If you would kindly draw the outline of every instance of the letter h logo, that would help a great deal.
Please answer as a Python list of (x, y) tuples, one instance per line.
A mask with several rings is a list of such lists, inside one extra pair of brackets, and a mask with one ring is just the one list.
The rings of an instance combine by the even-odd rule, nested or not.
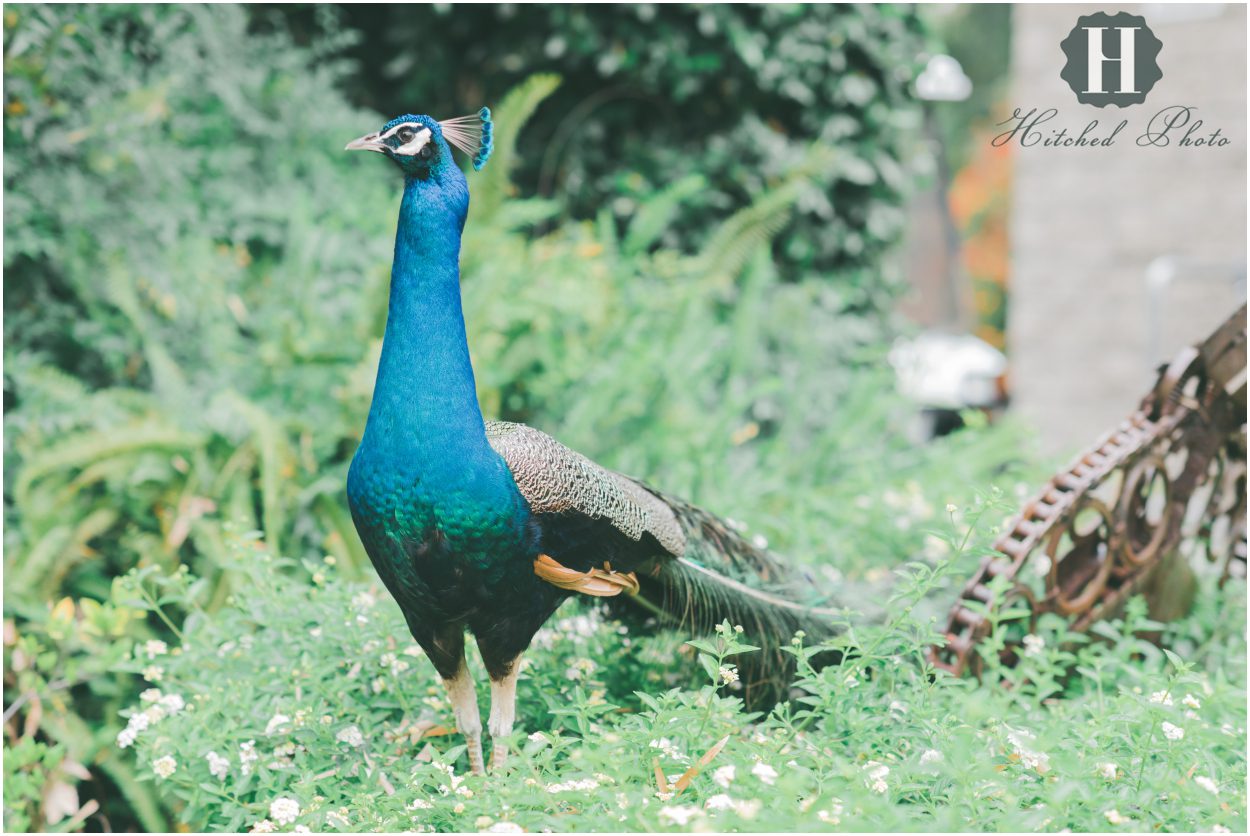
[(1122, 107), (1143, 102), (1147, 93), (1162, 76), (1156, 60), (1162, 45), (1141, 17), (1122, 13), (1112, 16), (1101, 13), (1079, 17), (1076, 25), (1060, 46), (1068, 59), (1061, 76), (1076, 94), (1079, 102), (1101, 107), (1111, 104)]

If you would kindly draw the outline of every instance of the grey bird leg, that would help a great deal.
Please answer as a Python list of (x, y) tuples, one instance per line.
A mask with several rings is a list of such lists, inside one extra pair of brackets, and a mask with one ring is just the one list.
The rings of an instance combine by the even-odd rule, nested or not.
[(520, 665), (520, 654), (510, 662), (506, 674), (499, 678), (491, 677), (491, 702), (488, 726), (492, 742), (490, 768), (493, 773), (505, 769), (509, 753), (506, 739), (512, 732), (515, 719), (516, 688)]
[(459, 666), (455, 674), (449, 678), (444, 678), (443, 682), (452, 705), (457, 727), (465, 739), (468, 749), (468, 756), (472, 773), (478, 775), (485, 774), (481, 740), (482, 727), (474, 683), (470, 674), (461, 648)]

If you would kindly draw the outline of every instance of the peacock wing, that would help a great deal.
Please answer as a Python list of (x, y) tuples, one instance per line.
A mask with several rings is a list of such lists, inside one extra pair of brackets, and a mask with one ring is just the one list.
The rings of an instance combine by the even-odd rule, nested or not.
[(520, 492), (536, 515), (579, 515), (591, 521), (604, 521), (636, 543), (649, 534), (671, 557), (678, 558), (685, 554), (687, 542), (683, 527), (669, 505), (634, 480), (600, 466), (540, 431), (522, 424), (489, 420), (486, 424), (487, 439), (509, 468)]

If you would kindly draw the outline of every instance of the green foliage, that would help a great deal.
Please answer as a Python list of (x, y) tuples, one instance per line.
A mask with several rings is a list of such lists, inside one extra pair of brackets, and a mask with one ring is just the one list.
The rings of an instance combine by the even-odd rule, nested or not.
[[(342, 24), (361, 31), (363, 39), (348, 52), (361, 66), (350, 82), (377, 110), (400, 113), (417, 104), (428, 113), (456, 115), (494, 101), (533, 72), (555, 72), (567, 81), (537, 114), (529, 137), (521, 140), (525, 163), (519, 175), (523, 193), (562, 200), (574, 218), (594, 219), (607, 207), (611, 221), (624, 228), (654, 193), (691, 175), (702, 176), (702, 188), (690, 193), (683, 213), (672, 217), (657, 242), (690, 253), (706, 242), (722, 218), (758, 199), (789, 174), (813, 141), (835, 152), (805, 185), (795, 213), (785, 221), (771, 252), (783, 281), (822, 275), (867, 311), (884, 312), (897, 276), (883, 269), (883, 258), (902, 233), (902, 206), (912, 166), (928, 159), (918, 143), (919, 116), (910, 86), (924, 59), (923, 26), (914, 8), (898, 5), (504, 5), (395, 7), (369, 5), (344, 7)], [(300, 21), (309, 14), (292, 7), (286, 16)]]
[[(1055, 620), (1040, 627), (1038, 648), (1025, 655), (1006, 688), (936, 675), (926, 661), (936, 624), (916, 606), (987, 549), (986, 521), (1003, 509), (1000, 502), (976, 502), (939, 531), (950, 557), (900, 568), (887, 619), (872, 628), (853, 621), (832, 646), (847, 652), (852, 661), (817, 673), (805, 663), (817, 650), (797, 637), (790, 650), (801, 660), (797, 699), (764, 716), (745, 714), (734, 690), (734, 659), (755, 649), (729, 624), (681, 649), (672, 637), (637, 636), (572, 602), (539, 635), (522, 668), (512, 770), (482, 778), (470, 776), (441, 685), (405, 629), (399, 610), (377, 587), (346, 583), (331, 566), (306, 563), (312, 584), (255, 542), (240, 538), (232, 548), (237, 570), (248, 579), (228, 606), (212, 615), (197, 609), (185, 579), (178, 600), (190, 611), (182, 650), (152, 655), (139, 646), (125, 669), (146, 676), (152, 688), (128, 710), (140, 772), (177, 808), (180, 822), (211, 830), (302, 826), (317, 830), (682, 831), (925, 830), (1205, 830), (1245, 826), (1245, 640), (1239, 631), (1228, 642), (1193, 648), (1184, 660), (1134, 636), (1150, 628), (1140, 598), (1101, 631), (1115, 641), (1088, 641)], [(1244, 622), (1244, 588), (1218, 589), (1210, 578), (1198, 612), (1169, 629), (1169, 639), (1211, 619)], [(1000, 624), (1019, 616), (999, 611)]]
[[(385, 172), (349, 165), (341, 145), (378, 118), (347, 107), (333, 86), (343, 69), (323, 52), (343, 41), (299, 51), (285, 37), (249, 35), (246, 13), (237, 7), (22, 6), (5, 9), (5, 268), (6, 612), (20, 641), (33, 640), (56, 660), (49, 671), (8, 668), (5, 697), (43, 706), (28, 730), (62, 744), (82, 763), (98, 763), (112, 789), (97, 790), (114, 825), (138, 814), (147, 829), (162, 829), (165, 820), (147, 789), (133, 784), (124, 765), (99, 755), (115, 733), (117, 706), (130, 696), (93, 655), (106, 651), (51, 633), (49, 603), (61, 600), (81, 617), (109, 595), (110, 580), (136, 564), (175, 567), (184, 560), (229, 591), (214, 558), (222, 552), (222, 519), (266, 525), (273, 542), (296, 549), (324, 548), (361, 570), (365, 564), (341, 503), (341, 470), (361, 402), (344, 384), (361, 361), (384, 298), (390, 217), (365, 210), (391, 195)], [(126, 628), (138, 638), (167, 628), (137, 621)]]

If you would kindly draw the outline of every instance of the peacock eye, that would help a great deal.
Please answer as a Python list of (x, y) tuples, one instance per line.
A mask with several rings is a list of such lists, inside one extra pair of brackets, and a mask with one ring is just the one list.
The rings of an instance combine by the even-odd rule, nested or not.
[(433, 155), (434, 151), (431, 145), (427, 144), (420, 149), (417, 154), (418, 157), (423, 160), (429, 160)]
[(403, 127), (396, 133), (401, 142), (405, 144), (411, 141), (415, 135), (415, 131), (409, 127)]

